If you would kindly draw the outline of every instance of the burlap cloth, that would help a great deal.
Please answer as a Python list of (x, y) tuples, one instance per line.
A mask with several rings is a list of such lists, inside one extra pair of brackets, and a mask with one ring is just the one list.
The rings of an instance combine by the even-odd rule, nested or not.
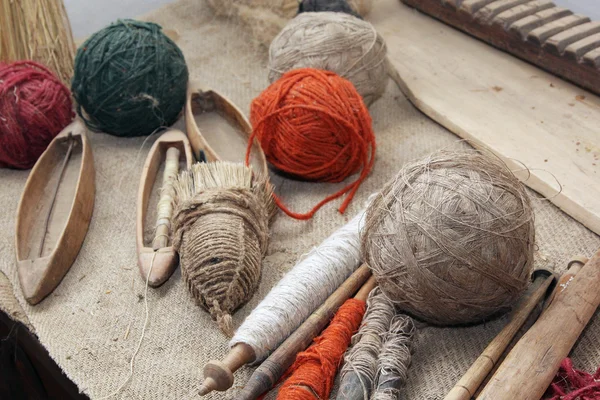
[[(90, 229), (77, 260), (59, 287), (42, 303), (34, 307), (27, 305), (20, 291), (15, 263), (14, 247), (15, 213), (29, 171), (0, 170), (0, 203), (3, 213), (0, 223), (0, 268), (12, 282), (17, 297), (41, 342), (69, 377), (92, 399), (112, 393), (128, 375), (130, 358), (137, 343), (144, 320), (144, 283), (136, 267), (135, 226), (136, 197), (142, 165), (153, 138), (143, 144), (144, 138), (119, 138), (103, 134), (90, 134), (96, 167), (96, 202)], [(384, 96), (371, 107), (378, 147), (376, 165), (344, 217), (338, 214), (335, 202), (323, 208), (310, 222), (299, 222), (280, 214), (273, 225), (268, 254), (263, 264), (263, 275), (259, 291), (248, 304), (234, 315), (234, 326), (238, 326), (269, 290), (300, 257), (360, 210), (369, 194), (381, 187), (405, 162), (444, 147), (456, 145), (457, 137), (424, 116), (407, 101), (391, 81)], [(179, 269), (163, 287), (149, 290), (150, 321), (135, 366), (133, 378), (116, 398), (131, 399), (192, 399), (202, 376), (202, 367), (209, 359), (221, 359), (227, 350), (227, 340), (205, 311), (196, 306), (183, 284)], [(147, 18), (179, 33), (178, 43), (185, 55), (192, 78), (214, 87), (232, 99), (247, 113), (250, 101), (267, 85), (266, 51), (250, 45), (247, 33), (233, 24), (214, 17), (202, 0), (181, 0), (149, 14)], [(420, 327), (413, 362), (405, 391), (406, 399), (440, 400), (507, 320), (503, 318), (492, 322), (464, 328)], [(537, 233), (537, 263), (553, 262), (561, 271), (575, 254), (592, 255), (600, 246), (600, 238), (547, 202), (534, 199)], [(304, 211), (343, 185), (301, 183), (274, 177), (277, 192), (293, 210)], [(577, 367), (593, 371), (600, 363), (600, 319), (596, 315), (572, 352)], [(228, 392), (209, 395), (208, 399), (235, 399), (235, 393), (249, 377), (253, 369), (246, 367), (236, 373), (235, 388)]]

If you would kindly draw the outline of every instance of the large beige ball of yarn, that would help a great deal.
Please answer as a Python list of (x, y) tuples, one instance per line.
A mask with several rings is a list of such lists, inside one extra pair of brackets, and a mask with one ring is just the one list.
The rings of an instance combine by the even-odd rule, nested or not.
[(269, 81), (274, 82), (286, 72), (295, 69), (307, 67), (332, 71), (351, 81), (368, 106), (384, 92), (387, 81), (387, 49), (384, 41), (370, 23), (348, 14), (336, 12), (310, 12), (300, 14), (290, 21), (274, 39), (269, 49)]
[(534, 233), (534, 219), (529, 199), (524, 187), (502, 161), (493, 156), (474, 151), (459, 152), (440, 152), (417, 162), (406, 165), (395, 178), (390, 181), (368, 207), (362, 241), (364, 258), (371, 268), (382, 290), (402, 309), (430, 323), (445, 325), (463, 324), (479, 322), (511, 307), (528, 285), (533, 263)]
[[(250, 30), (252, 36), (256, 42), (267, 47), (276, 35), (280, 32), (287, 22), (297, 14), (299, 4), (298, 0), (208, 0), (208, 3), (217, 15), (226, 17), (236, 21), (241, 25)], [(349, 5), (363, 17), (369, 13), (372, 7), (373, 0), (348, 0)]]

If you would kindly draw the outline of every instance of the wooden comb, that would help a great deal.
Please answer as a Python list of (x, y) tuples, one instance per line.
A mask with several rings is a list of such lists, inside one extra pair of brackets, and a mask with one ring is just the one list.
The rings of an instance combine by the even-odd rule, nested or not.
[(558, 7), (549, 0), (401, 0), (406, 4), (529, 62), (566, 79), (595, 93), (600, 95), (600, 21), (592, 22), (588, 17), (574, 13), (567, 9)]

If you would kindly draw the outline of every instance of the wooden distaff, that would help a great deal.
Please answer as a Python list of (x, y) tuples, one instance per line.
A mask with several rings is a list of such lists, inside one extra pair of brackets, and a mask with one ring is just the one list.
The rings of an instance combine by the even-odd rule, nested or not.
[(479, 387), (497, 363), (513, 338), (521, 328), (533, 310), (543, 299), (549, 287), (554, 280), (554, 276), (552, 272), (548, 270), (538, 270), (533, 273), (535, 277), (528, 294), (521, 301), (517, 306), (509, 322), (490, 343), (458, 382), (446, 396), (443, 400), (470, 400), (474, 395)]
[(297, 354), (308, 347), (314, 338), (324, 329), (340, 306), (354, 293), (361, 288), (355, 297), (364, 300), (375, 285), (374, 279), (360, 288), (371, 275), (370, 269), (364, 263), (331, 295), (321, 307), (316, 311), (274, 352), (257, 368), (240, 394), (235, 397), (239, 400), (254, 400), (274, 386), (285, 372), (293, 363)]
[(477, 399), (484, 400), (500, 400), (539, 399), (545, 392), (559, 368), (561, 362), (568, 354), (600, 303), (600, 250), (573, 278), (563, 291), (559, 293), (533, 326), (514, 347)]

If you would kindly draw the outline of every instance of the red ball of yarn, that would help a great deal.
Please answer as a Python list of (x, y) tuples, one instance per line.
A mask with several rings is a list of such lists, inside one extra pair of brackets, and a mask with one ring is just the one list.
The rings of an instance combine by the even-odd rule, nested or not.
[(375, 137), (372, 128), (372, 120), (362, 98), (351, 83), (333, 72), (308, 68), (304, 68), (287, 72), (258, 96), (251, 104), (251, 121), (253, 128), (253, 137), (257, 138), (270, 164), (280, 171), (290, 176), (303, 180), (323, 182), (340, 182), (360, 170), (360, 175), (357, 180), (321, 202), (307, 214), (299, 214), (289, 211), (276, 197), (279, 207), (290, 216), (300, 219), (308, 219), (324, 204), (347, 193), (348, 195), (340, 208), (340, 212), (344, 212), (359, 186), (369, 173), (374, 163), (375, 146)]
[(21, 61), (6, 65), (0, 64), (0, 167), (8, 167), (22, 169), (31, 168), (55, 136), (71, 121), (73, 114), (70, 93), (67, 87), (51, 72), (46, 67), (31, 61)]

